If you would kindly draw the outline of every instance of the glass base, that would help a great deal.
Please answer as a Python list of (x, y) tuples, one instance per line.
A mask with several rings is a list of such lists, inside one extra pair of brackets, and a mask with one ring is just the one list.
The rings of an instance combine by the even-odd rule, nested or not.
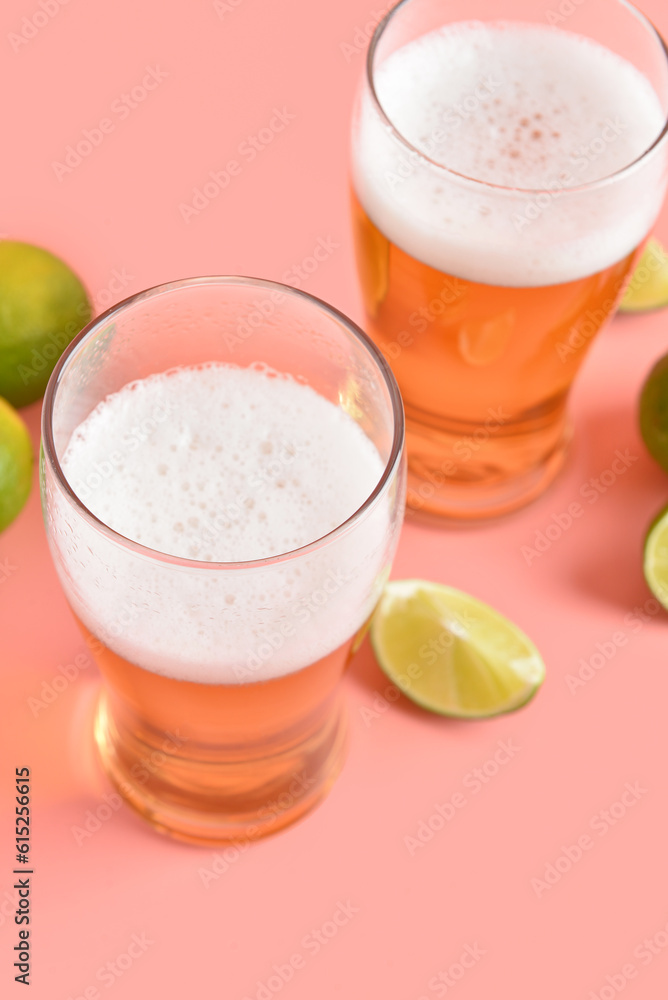
[(205, 747), (178, 746), (178, 738), (163, 738), (159, 745), (149, 743), (128, 728), (119, 728), (103, 691), (99, 702), (95, 722), (95, 738), (104, 769), (126, 802), (160, 833), (194, 844), (216, 846), (230, 842), (254, 840), (275, 832), (295, 822), (317, 805), (330, 789), (341, 769), (345, 754), (346, 735), (345, 714), (340, 702), (320, 729), (298, 744), (261, 758), (238, 752), (239, 759), (219, 759)]
[(540, 496), (556, 477), (564, 464), (572, 437), (571, 426), (564, 419), (541, 428), (517, 426), (494, 437), (475, 436), (480, 425), (474, 425), (469, 435), (460, 423), (449, 432), (441, 426), (437, 431), (409, 419), (407, 423), (408, 469), (407, 513), (415, 519), (440, 524), (445, 520), (468, 521), (497, 517), (521, 508)]

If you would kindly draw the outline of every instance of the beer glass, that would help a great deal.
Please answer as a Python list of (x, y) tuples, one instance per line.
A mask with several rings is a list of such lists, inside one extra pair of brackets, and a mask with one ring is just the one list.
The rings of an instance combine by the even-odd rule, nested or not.
[(570, 433), (566, 410), (569, 389), (596, 333), (615, 310), (628, 276), (658, 214), (666, 188), (666, 114), (668, 107), (668, 64), (665, 45), (649, 21), (626, 0), (576, 0), (566, 5), (542, 0), (402, 0), (379, 24), (370, 44), (365, 75), (357, 98), (352, 131), (352, 201), (354, 236), (368, 331), (391, 364), (403, 395), (407, 429), (409, 509), (437, 518), (479, 518), (504, 513), (525, 504), (544, 490), (563, 464)]
[[(184, 840), (208, 844), (263, 836), (298, 819), (325, 795), (341, 767), (345, 732), (339, 682), (387, 579), (402, 520), (405, 496), (404, 425), (400, 394), (388, 365), (372, 342), (347, 318), (318, 299), (284, 286), (252, 278), (202, 277), (158, 286), (123, 301), (89, 324), (64, 352), (49, 382), (43, 406), (41, 473), (44, 516), (51, 553), (66, 597), (102, 672), (103, 686), (95, 723), (95, 737), (105, 770), (127, 801), (158, 830)], [(112, 495), (115, 477), (134, 451), (147, 470), (154, 467), (157, 439), (170, 449), (198, 448), (175, 415), (177, 373), (210, 367), (213, 363), (288, 381), (295, 394), (306, 386), (372, 450), (379, 472), (363, 502), (341, 523), (329, 524), (315, 540), (287, 552), (255, 551), (250, 559), (225, 562), (207, 560), (207, 548), (258, 504), (276, 510), (295, 452), (289, 442), (247, 496), (237, 495), (202, 513), (201, 548), (191, 557), (173, 555), (116, 531), (92, 512), (93, 500)], [(165, 401), (129, 431), (112, 426), (85, 480), (69, 476), (67, 451), (87, 417), (131, 382), (134, 394), (164, 372)], [(144, 496), (139, 514), (160, 525), (178, 486), (163, 467), (160, 487)], [(235, 428), (222, 424), (212, 428), (221, 451)], [(251, 400), (242, 415), (254, 443), (253, 405)], [(334, 493), (346, 484), (322, 481), (321, 488)], [(264, 448), (272, 427), (257, 429)], [(313, 429), (305, 419), (302, 438), (310, 440)]]

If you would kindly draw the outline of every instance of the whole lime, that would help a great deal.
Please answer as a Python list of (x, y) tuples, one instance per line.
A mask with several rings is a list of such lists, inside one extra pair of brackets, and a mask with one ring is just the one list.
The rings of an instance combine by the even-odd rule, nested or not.
[(4, 399), (0, 398), (0, 532), (4, 530), (19, 513), (27, 500), (31, 488), (33, 455), (31, 442), (27, 427), (17, 412)]
[(92, 312), (86, 291), (79, 279), (63, 261), (44, 249), (16, 241), (2, 240), (0, 244), (0, 393), (14, 406), (24, 406), (41, 397), (57, 360), (66, 346), (91, 318)]
[(668, 472), (668, 353), (658, 361), (651, 370), (641, 390), (639, 406), (639, 419), (641, 435), (648, 450), (652, 456), (664, 470)]

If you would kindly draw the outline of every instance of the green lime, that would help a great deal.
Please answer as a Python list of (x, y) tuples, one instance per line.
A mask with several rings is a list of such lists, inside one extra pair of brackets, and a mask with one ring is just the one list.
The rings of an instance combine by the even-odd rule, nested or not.
[(627, 312), (645, 311), (659, 308), (668, 305), (668, 255), (662, 246), (656, 239), (652, 238), (648, 242), (630, 281), (620, 305), (620, 311)]
[(459, 718), (483, 718), (518, 709), (532, 698), (544, 680), (545, 666), (537, 649), (523, 632), (494, 609), (471, 596), (449, 587), (421, 580), (402, 580), (388, 583), (371, 622), (371, 641), (381, 667), (388, 676), (409, 698), (430, 711)]
[(643, 568), (645, 579), (651, 591), (664, 608), (668, 608), (668, 506), (651, 522), (645, 539)]
[(668, 353), (653, 366), (641, 390), (639, 405), (639, 420), (641, 436), (649, 452), (663, 469), (668, 472)]
[(32, 477), (33, 452), (28, 430), (23, 420), (10, 404), (0, 397), (0, 533), (10, 524), (22, 509), (30, 492)]
[(41, 397), (57, 360), (65, 347), (90, 319), (92, 311), (85, 289), (77, 277), (63, 261), (44, 249), (26, 243), (4, 240), (0, 242), (0, 392), (13, 406), (24, 406)]

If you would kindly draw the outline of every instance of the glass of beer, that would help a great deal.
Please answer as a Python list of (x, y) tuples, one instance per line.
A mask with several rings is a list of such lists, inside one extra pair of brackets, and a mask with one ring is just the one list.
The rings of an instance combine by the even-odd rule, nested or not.
[(173, 282), (132, 296), (91, 323), (64, 352), (48, 385), (43, 408), (42, 486), (45, 521), (52, 556), (68, 602), (99, 665), (104, 683), (95, 721), (95, 737), (105, 769), (126, 800), (158, 830), (184, 840), (209, 844), (263, 836), (298, 819), (325, 795), (341, 767), (345, 733), (339, 681), (386, 582), (399, 533), (405, 502), (404, 424), (400, 394), (389, 367), (373, 343), (344, 316), (321, 301), (286, 286), (249, 278), (209, 277)]
[(509, 512), (539, 495), (562, 467), (570, 435), (566, 411), (569, 389), (596, 333), (615, 310), (630, 272), (658, 214), (666, 189), (668, 66), (665, 45), (649, 21), (626, 0), (573, 0), (567, 5), (531, 0), (403, 0), (379, 24), (369, 47), (366, 71), (355, 108), (352, 141), (352, 196), (355, 243), (368, 330), (392, 366), (403, 395), (407, 427), (409, 509), (440, 518), (480, 518)]

